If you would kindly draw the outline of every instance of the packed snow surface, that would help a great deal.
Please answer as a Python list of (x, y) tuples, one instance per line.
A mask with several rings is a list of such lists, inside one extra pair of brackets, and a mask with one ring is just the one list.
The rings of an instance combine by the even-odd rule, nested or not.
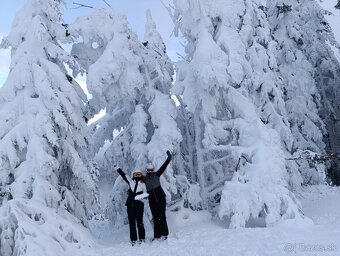
[(138, 255), (177, 256), (191, 255), (200, 256), (213, 255), (257, 256), (296, 255), (331, 256), (340, 255), (340, 189), (326, 186), (314, 186), (304, 189), (300, 195), (303, 211), (315, 223), (305, 226), (299, 226), (289, 222), (275, 227), (265, 228), (250, 228), (226, 229), (222, 224), (212, 220), (209, 213), (202, 211), (194, 212), (187, 209), (182, 209), (176, 212), (168, 211), (168, 217), (170, 232), (169, 240), (150, 242), (152, 231), (150, 224), (145, 222), (147, 237), (148, 241), (144, 244), (132, 247), (129, 243), (128, 226), (113, 232), (108, 222), (102, 221), (91, 221), (92, 234), (97, 237), (96, 245), (85, 251), (78, 251), (71, 255), (91, 256)]

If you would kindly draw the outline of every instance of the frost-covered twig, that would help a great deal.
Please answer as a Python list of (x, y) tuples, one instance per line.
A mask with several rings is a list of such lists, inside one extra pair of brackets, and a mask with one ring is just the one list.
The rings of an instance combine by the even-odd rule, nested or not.
[(177, 38), (179, 30), (179, 25), (178, 25), (182, 18), (180, 17), (175, 16), (175, 7), (170, 5), (166, 5), (162, 0), (160, 0), (161, 3), (167, 11), (170, 17), (175, 25), (175, 26), (171, 34), (172, 36), (174, 33)]
[(208, 161), (206, 161), (203, 163), (204, 165), (205, 166), (219, 162), (221, 162), (228, 159), (230, 156), (228, 155), (226, 156), (221, 158), (215, 159)]
[(152, 47), (151, 49), (155, 52), (160, 56), (162, 57), (162, 54), (154, 48)]
[(168, 5), (167, 5), (161, 0), (160, 1), (161, 3), (167, 11), (171, 18), (174, 22), (175, 24), (174, 16), (172, 12), (172, 10), (175, 10), (174, 6)]
[(283, 5), (281, 6), (277, 6), (278, 11), (277, 16), (279, 16), (279, 14), (284, 13), (286, 13), (292, 11), (292, 7), (291, 5), (287, 5), (283, 3)]
[(183, 60), (187, 62), (188, 64), (189, 62), (184, 56), (177, 52), (176, 51), (176, 56), (177, 54), (178, 58)]
[(241, 159), (242, 158), (243, 158), (248, 162), (249, 162), (247, 158), (243, 155), (241, 155), (241, 156), (238, 160), (238, 161), (235, 172), (239, 171), (238, 170)]

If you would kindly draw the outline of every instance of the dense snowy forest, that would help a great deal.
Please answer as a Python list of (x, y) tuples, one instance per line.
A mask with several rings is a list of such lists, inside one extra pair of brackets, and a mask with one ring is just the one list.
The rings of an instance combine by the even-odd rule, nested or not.
[[(130, 27), (126, 16), (109, 8), (95, 10), (89, 14), (79, 17), (71, 24), (66, 24), (62, 18), (66, 0), (29, 0), (16, 16), (10, 32), (1, 42), (1, 49), (11, 49), (10, 72), (4, 86), (0, 88), (0, 256), (22, 255), (37, 256), (67, 255), (70, 249), (90, 248), (93, 241), (89, 221), (105, 219), (112, 230), (118, 230), (127, 224), (126, 201), (126, 185), (116, 173), (118, 166), (130, 175), (137, 167), (145, 172), (147, 162), (159, 168), (167, 157), (166, 150), (172, 152), (172, 161), (161, 177), (161, 183), (166, 195), (168, 208), (174, 211), (203, 212), (221, 226), (233, 229), (247, 227), (272, 227), (286, 223), (297, 225), (308, 225), (311, 221), (302, 209), (299, 197), (303, 188), (311, 186), (340, 186), (340, 64), (337, 58), (340, 47), (326, 18), (331, 13), (323, 9), (317, 0), (181, 0), (165, 1), (164, 5), (173, 21), (174, 35), (185, 40), (185, 55), (178, 61), (172, 60), (150, 11), (147, 10), (144, 39), (140, 39)], [(90, 95), (86, 95), (77, 82), (78, 75), (85, 75), (87, 88)], [(98, 113), (104, 110), (107, 115), (91, 123)], [(151, 223), (151, 212), (146, 208), (146, 221)], [(340, 7), (340, 1), (333, 10)]]

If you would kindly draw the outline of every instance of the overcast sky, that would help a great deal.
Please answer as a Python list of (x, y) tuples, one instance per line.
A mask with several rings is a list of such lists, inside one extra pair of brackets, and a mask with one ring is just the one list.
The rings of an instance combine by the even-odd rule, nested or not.
[[(171, 36), (173, 28), (172, 22), (168, 14), (160, 0), (106, 0), (114, 9), (126, 15), (132, 28), (138, 35), (141, 41), (143, 37), (145, 22), (145, 13), (146, 9), (150, 9), (152, 13), (153, 17), (156, 22), (158, 30), (162, 35), (167, 47), (169, 56), (173, 59), (177, 57), (176, 52), (183, 52), (183, 49), (178, 39)], [(10, 31), (12, 21), (16, 13), (24, 4), (27, 0), (1, 0), (0, 17), (0, 39)], [(70, 23), (78, 16), (92, 11), (93, 10), (88, 8), (72, 9), (75, 7), (71, 2), (79, 2), (93, 6), (97, 8), (102, 8), (107, 7), (103, 0), (67, 0), (68, 4), (67, 8), (65, 11), (65, 22)], [(324, 7), (334, 13), (334, 15), (328, 17), (338, 42), (340, 42), (340, 11), (333, 8), (337, 1), (338, 0), (319, 0)], [(0, 50), (0, 88), (7, 77), (10, 61), (9, 50)], [(172, 1), (170, 0), (162, 0), (166, 4)]]
[[(172, 34), (173, 28), (173, 24), (166, 10), (160, 0), (106, 0), (115, 10), (126, 15), (128, 18), (129, 23), (131, 27), (138, 35), (140, 40), (143, 40), (145, 25), (145, 13), (147, 9), (151, 10), (154, 19), (157, 25), (157, 29), (161, 34), (166, 44), (169, 56), (173, 59), (177, 58), (177, 52), (183, 52), (183, 48), (180, 43), (178, 38), (175, 38)], [(26, 0), (1, 0), (0, 17), (0, 40), (5, 35), (9, 33), (12, 22), (18, 10), (25, 4)], [(70, 23), (74, 21), (76, 17), (93, 11), (93, 9), (85, 8), (74, 9), (75, 5), (72, 2), (78, 2), (98, 8), (107, 8), (107, 5), (101, 0), (67, 0), (68, 6), (64, 13), (65, 22)], [(0, 50), (0, 88), (6, 80), (10, 63), (10, 54), (9, 50)], [(168, 0), (162, 0), (165, 4), (171, 2)]]

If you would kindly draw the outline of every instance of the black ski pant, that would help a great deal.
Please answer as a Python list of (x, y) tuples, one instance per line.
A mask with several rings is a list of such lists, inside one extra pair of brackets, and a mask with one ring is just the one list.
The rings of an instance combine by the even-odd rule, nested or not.
[(169, 233), (166, 218), (166, 200), (165, 196), (161, 196), (156, 198), (150, 195), (149, 199), (149, 203), (151, 211), (153, 217), (154, 227), (154, 238), (159, 238), (162, 236), (168, 236)]
[(139, 240), (144, 240), (145, 238), (145, 231), (143, 221), (144, 203), (137, 200), (134, 200), (133, 204), (128, 206), (127, 207), (127, 211), (129, 223), (130, 231), (130, 239), (132, 242), (137, 241), (137, 235), (136, 228), (137, 226)]

